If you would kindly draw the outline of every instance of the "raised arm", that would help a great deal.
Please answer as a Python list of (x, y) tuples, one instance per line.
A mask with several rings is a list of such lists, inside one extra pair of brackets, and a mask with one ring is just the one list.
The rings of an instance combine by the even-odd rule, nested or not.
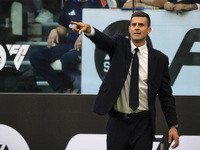
[(87, 37), (95, 44), (98, 49), (102, 50), (109, 55), (111, 55), (113, 52), (113, 48), (115, 44), (114, 42), (114, 38), (111, 37), (107, 35), (92, 27), (88, 24), (80, 22), (76, 22), (72, 21), (71, 23), (75, 25), (73, 26), (72, 30), (74, 30), (72, 31), (79, 32), (80, 35), (83, 31)]
[(82, 32), (89, 33), (91, 32), (91, 26), (88, 24), (80, 22), (77, 22), (71, 21), (72, 25), (73, 23), (74, 25), (72, 30), (79, 33), (80, 35)]

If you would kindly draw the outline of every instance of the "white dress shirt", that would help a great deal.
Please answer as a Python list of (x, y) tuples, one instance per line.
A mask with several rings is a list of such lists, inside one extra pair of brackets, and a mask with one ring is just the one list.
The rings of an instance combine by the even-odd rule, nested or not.
[[(131, 70), (132, 62), (133, 58), (131, 61), (128, 74), (125, 82), (123, 87), (122, 88), (121, 93), (114, 107), (116, 111), (129, 114), (130, 113), (135, 113), (149, 109), (148, 106), (148, 83), (147, 85), (148, 77), (148, 49), (146, 44), (138, 48), (139, 50), (137, 54), (138, 54), (139, 62), (139, 106), (134, 112), (129, 106), (129, 92), (130, 88)], [(133, 54), (134, 56), (135, 51), (133, 50), (137, 47), (131, 42), (133, 41), (130, 41), (131, 45), (131, 51)]]

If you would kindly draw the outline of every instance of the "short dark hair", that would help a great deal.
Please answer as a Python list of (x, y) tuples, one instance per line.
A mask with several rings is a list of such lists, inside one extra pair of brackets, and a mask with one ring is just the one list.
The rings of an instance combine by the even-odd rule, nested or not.
[(136, 11), (138, 12), (134, 12), (131, 17), (131, 20), (129, 21), (131, 21), (133, 17), (146, 17), (147, 19), (147, 24), (149, 28), (151, 25), (151, 21), (149, 15), (147, 13), (140, 11)]

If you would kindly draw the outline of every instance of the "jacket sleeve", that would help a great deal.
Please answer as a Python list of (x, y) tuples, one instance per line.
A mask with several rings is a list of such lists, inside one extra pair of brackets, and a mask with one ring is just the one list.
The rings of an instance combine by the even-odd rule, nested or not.
[(161, 106), (167, 122), (169, 128), (173, 126), (178, 124), (177, 116), (176, 112), (176, 108), (174, 96), (172, 94), (172, 90), (170, 84), (170, 80), (168, 64), (169, 64), (167, 55), (164, 60), (165, 61), (164, 63), (163, 76), (162, 78), (160, 88), (159, 86), (158, 96), (161, 103)]
[(114, 41), (115, 37), (114, 39), (115, 35), (114, 37), (111, 37), (105, 34), (94, 28), (95, 30), (95, 34), (93, 36), (89, 36), (85, 35), (96, 45), (96, 47), (99, 49), (103, 51), (109, 55), (111, 56), (115, 48), (114, 49), (115, 45), (115, 39)]

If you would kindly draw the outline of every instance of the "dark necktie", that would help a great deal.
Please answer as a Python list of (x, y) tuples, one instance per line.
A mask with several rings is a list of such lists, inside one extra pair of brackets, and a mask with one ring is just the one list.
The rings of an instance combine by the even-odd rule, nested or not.
[(139, 104), (139, 100), (138, 96), (139, 92), (138, 88), (139, 72), (139, 60), (137, 54), (137, 52), (140, 50), (137, 48), (135, 48), (135, 53), (133, 57), (132, 66), (131, 74), (130, 89), (129, 102), (129, 106), (132, 110), (136, 110), (138, 108)]

